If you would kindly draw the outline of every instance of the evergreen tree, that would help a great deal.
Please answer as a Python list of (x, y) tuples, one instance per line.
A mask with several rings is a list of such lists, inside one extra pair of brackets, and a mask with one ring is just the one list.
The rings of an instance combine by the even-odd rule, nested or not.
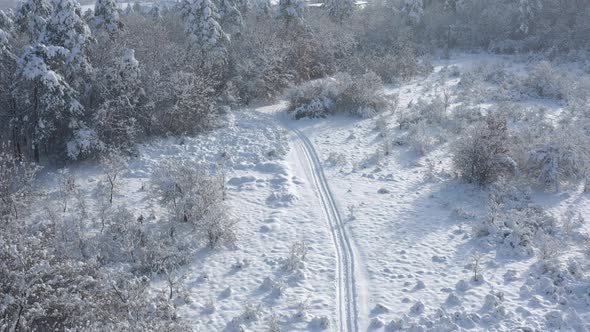
[(423, 0), (405, 0), (401, 11), (405, 14), (409, 21), (413, 24), (417, 24), (421, 22), (424, 11), (424, 5)]
[(154, 19), (158, 19), (162, 18), (162, 15), (160, 7), (154, 4), (150, 10), (149, 12), (149, 16)]
[(121, 30), (123, 26), (119, 16), (119, 10), (115, 1), (116, 0), (97, 0), (95, 5), (94, 16), (94, 26), (98, 29), (103, 29), (112, 36)]
[(354, 0), (327, 0), (326, 3), (326, 8), (328, 11), (328, 15), (333, 19), (341, 23), (346, 18), (351, 16), (354, 11)]
[[(14, 109), (14, 104), (10, 95), (10, 87), (14, 80), (14, 76), (16, 65), (16, 57), (12, 52), (10, 47), (9, 40), (10, 36), (9, 33), (0, 28), (0, 106), (0, 119), (8, 119)], [(0, 124), (0, 130), (7, 133), (6, 121), (2, 121)]]
[(540, 0), (518, 0), (518, 8), (519, 32), (525, 35), (529, 34), (532, 25), (535, 17), (542, 7)]
[(15, 17), (15, 23), (19, 31), (27, 35), (30, 41), (36, 41), (43, 31), (47, 22), (51, 16), (53, 11), (53, 8), (51, 4), (48, 0), (28, 0), (20, 3), (17, 9)]
[(10, 36), (9, 33), (0, 27), (0, 59), (4, 59), (7, 56), (11, 55), (10, 48), (9, 40)]
[(8, 33), (12, 31), (14, 27), (14, 23), (10, 15), (5, 12), (1, 10), (0, 11), (0, 29)]
[(185, 21), (185, 30), (191, 40), (191, 47), (200, 50), (204, 58), (209, 62), (218, 64), (225, 63), (227, 55), (226, 45), (229, 43), (229, 38), (223, 30), (218, 22), (220, 18), (217, 8), (211, 0), (196, 0), (185, 2), (182, 10)]
[(270, 16), (272, 12), (272, 9), (270, 0), (257, 0), (255, 4), (256, 15), (259, 17), (263, 17)]
[(132, 15), (134, 11), (133, 6), (129, 3), (128, 3), (124, 11), (124, 15), (127, 16), (128, 16)]
[(81, 16), (81, 9), (79, 4), (74, 0), (57, 0), (55, 6), (54, 12), (51, 18), (50, 18), (40, 39), (40, 44), (63, 47), (69, 51), (62, 70), (67, 82), (76, 88), (80, 87), (91, 74), (92, 69), (87, 56), (90, 44), (93, 40), (88, 26)]
[(226, 31), (231, 34), (239, 33), (243, 25), (243, 21), (241, 13), (231, 1), (232, 0), (219, 0), (219, 9), (220, 21), (224, 31)]
[(236, 6), (239, 11), (244, 14), (249, 12), (252, 7), (250, 0), (236, 0)]
[[(51, 69), (51, 66), (60, 66), (71, 53), (63, 47), (38, 45), (27, 48), (18, 63), (17, 81), (12, 94), (19, 107), (10, 120), (10, 125), (17, 140), (16, 144), (22, 145), (23, 152), (33, 156), (34, 160), (39, 161), (41, 152), (64, 152), (68, 150), (68, 146), (77, 145), (73, 141), (80, 130), (84, 130), (85, 126), (82, 120), (83, 112), (83, 107), (78, 101), (76, 92), (59, 73)], [(68, 154), (72, 159), (77, 157), (76, 151), (71, 149)]]
[(283, 20), (288, 23), (295, 22), (299, 23), (303, 21), (304, 3), (300, 0), (279, 0), (279, 18)]

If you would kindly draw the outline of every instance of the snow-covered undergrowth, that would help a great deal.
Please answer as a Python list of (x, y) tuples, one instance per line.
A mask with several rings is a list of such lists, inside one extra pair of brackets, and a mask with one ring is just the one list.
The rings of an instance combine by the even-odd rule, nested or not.
[[(587, 146), (583, 130), (588, 94), (583, 92), (589, 70), (575, 64), (553, 64), (520, 58), (475, 54), (435, 62), (433, 74), (365, 95), (388, 96), (389, 109), (369, 119), (337, 114), (321, 119), (294, 119), (278, 114), (288, 108), (287, 103), (226, 113), (222, 127), (195, 137), (169, 137), (141, 144), (136, 158), (107, 157), (99, 163), (78, 164), (59, 170), (42, 170), (40, 186), (31, 191), (26, 176), (19, 177), (20, 195), (41, 208), (14, 207), (23, 223), (13, 224), (26, 235), (15, 242), (0, 235), (0, 245), (7, 249), (2, 262), (11, 266), (0, 277), (10, 281), (10, 296), (0, 300), (4, 312), (18, 313), (27, 296), (43, 297), (42, 308), (58, 308), (59, 320), (92, 321), (90, 328), (219, 331), (337, 330), (343, 323), (341, 293), (353, 279), (357, 303), (346, 313), (361, 326), (374, 331), (537, 330), (587, 331), (590, 327), (589, 230), (590, 201), (584, 188)], [(23, 317), (31, 325), (48, 323), (34, 318), (48, 316), (24, 304)], [(315, 163), (300, 141), (305, 137), (316, 150), (322, 165)], [(12, 178), (11, 168), (0, 163), (1, 175)], [(327, 212), (326, 199), (333, 199), (338, 211)], [(30, 259), (22, 266), (19, 259), (23, 247)], [(353, 259), (342, 260), (343, 242)], [(344, 263), (356, 265), (351, 273), (342, 273)], [(337, 224), (329, 224), (330, 214), (339, 214)], [(345, 228), (338, 241), (333, 236), (338, 228)], [(320, 165), (327, 184), (317, 179)]]
[[(348, 227), (361, 255), (369, 294), (370, 316), (365, 318), (373, 330), (451, 331), (462, 329), (487, 330), (589, 330), (590, 315), (588, 225), (584, 222), (590, 203), (582, 187), (587, 155), (585, 136), (573, 122), (586, 121), (578, 105), (587, 104), (588, 93), (576, 93), (588, 78), (587, 69), (577, 64), (553, 64), (522, 58), (485, 55), (465, 55), (449, 60), (435, 62), (435, 73), (408, 83), (386, 88), (386, 93), (397, 95), (399, 102), (397, 109), (374, 118), (361, 120), (338, 116), (323, 120), (300, 120), (298, 125), (311, 139), (320, 155), (341, 211), (348, 211)], [(477, 168), (460, 168), (470, 152), (474, 154), (468, 164)], [(490, 125), (490, 119), (504, 119)]]
[(288, 95), (289, 103), (289, 110), (295, 119), (299, 119), (305, 117), (314, 118), (325, 117), (332, 114), (347, 114), (360, 117), (370, 117), (392, 108), (392, 101), (382, 94), (382, 83), (380, 78), (373, 72), (368, 73), (351, 77), (349, 74), (339, 74), (333, 77), (307, 82), (298, 87), (291, 90)]
[[(27, 220), (26, 227), (55, 228), (56, 236), (48, 234), (49, 244), (45, 251), (63, 263), (84, 260), (79, 269), (93, 268), (98, 274), (66, 269), (59, 273), (51, 262), (44, 272), (67, 281), (70, 292), (42, 303), (44, 308), (57, 307), (85, 295), (82, 284), (66, 273), (79, 274), (80, 278), (104, 294), (104, 299), (92, 298), (79, 308), (84, 315), (62, 307), (60, 314), (67, 320), (87, 320), (95, 327), (114, 329), (142, 326), (147, 329), (196, 330), (219, 330), (236, 331), (245, 328), (260, 330), (272, 326), (302, 330), (330, 325), (333, 310), (334, 286), (332, 282), (334, 253), (324, 246), (329, 241), (327, 228), (317, 226), (321, 213), (311, 207), (314, 198), (299, 170), (285, 160), (289, 152), (289, 138), (273, 116), (251, 110), (228, 113), (225, 126), (202, 136), (155, 140), (140, 147), (138, 156), (129, 160), (113, 157), (98, 165), (89, 164), (56, 171), (44, 170), (38, 199), (33, 201), (42, 208), (25, 210), (19, 218)], [(98, 312), (82, 309), (89, 305), (103, 309), (102, 304), (110, 310), (131, 311), (112, 322), (102, 322)], [(42, 294), (37, 290), (21, 298), (15, 286), (15, 296), (2, 300), (3, 305), (17, 309), (21, 300)], [(38, 313), (25, 305), (22, 319), (32, 323)], [(22, 269), (22, 279), (34, 278), (40, 266), (32, 270)], [(26, 286), (40, 287), (43, 281), (55, 283), (52, 279), (32, 280)], [(0, 277), (17, 278), (16, 274), (4, 275)], [(37, 250), (28, 240), (29, 250)]]

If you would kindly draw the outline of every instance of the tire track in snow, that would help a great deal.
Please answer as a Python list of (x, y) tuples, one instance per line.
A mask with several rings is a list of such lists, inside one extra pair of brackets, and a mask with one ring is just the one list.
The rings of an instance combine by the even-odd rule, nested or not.
[(336, 298), (338, 331), (360, 331), (359, 322), (359, 307), (357, 302), (359, 298), (357, 290), (357, 276), (355, 272), (356, 267), (354, 249), (353, 245), (345, 229), (343, 221), (325, 177), (320, 161), (312, 144), (308, 138), (300, 131), (294, 128), (289, 128), (294, 132), (298, 139), (298, 154), (301, 161), (305, 160), (310, 171), (311, 176), (329, 225), (337, 256), (337, 271), (336, 275), (337, 283), (337, 294)]

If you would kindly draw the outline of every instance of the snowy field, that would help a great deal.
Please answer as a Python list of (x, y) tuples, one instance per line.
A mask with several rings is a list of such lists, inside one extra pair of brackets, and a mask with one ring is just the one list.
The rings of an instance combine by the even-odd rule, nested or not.
[[(285, 113), (286, 103), (228, 112), (224, 126), (205, 136), (159, 139), (141, 146), (138, 157), (129, 161), (113, 203), (133, 207), (132, 214), (162, 220), (168, 213), (150, 193), (150, 177), (162, 162), (176, 159), (211, 165), (224, 159), (229, 212), (238, 222), (236, 247), (225, 250), (201, 249), (188, 259), (188, 264), (174, 273), (176, 291), (174, 303), (180, 315), (197, 331), (261, 331), (277, 325), (283, 330), (434, 331), (477, 330), (496, 331), (587, 331), (590, 327), (590, 291), (587, 276), (587, 224), (565, 226), (571, 211), (588, 217), (590, 203), (587, 194), (577, 187), (564, 188), (558, 192), (531, 191), (526, 204), (540, 204), (556, 222), (555, 241), (559, 241), (558, 253), (550, 252), (551, 261), (538, 258), (540, 253), (524, 255), (488, 237), (475, 236), (474, 226), (486, 217), (488, 193), (459, 179), (452, 173), (448, 143), (434, 143), (426, 155), (398, 142), (399, 138), (382, 135), (383, 127), (395, 134), (396, 113), (421, 99), (434, 100), (445, 87), (453, 100), (466, 91), (459, 84), (461, 75), (484, 65), (502, 67), (509, 73), (522, 74), (530, 64), (519, 58), (468, 54), (433, 62), (433, 73), (396, 86), (387, 86), (382, 93), (397, 96), (397, 109), (367, 120), (335, 115), (326, 119), (304, 119), (296, 121)], [(82, 188), (81, 195), (90, 198), (103, 175), (98, 167), (79, 165), (73, 172)], [(560, 103), (526, 98), (518, 102), (524, 105), (543, 104), (551, 118), (561, 111)], [(153, 291), (167, 290), (167, 281), (156, 278)], [(48, 188), (56, 188), (52, 172), (45, 173)], [(493, 106), (486, 99), (480, 104), (486, 108)], [(458, 109), (460, 104), (451, 102), (452, 109)]]
[(37, 331), (270, 331), (416, 332), (477, 331), (590, 331), (590, 87), (590, 2), (586, 0), (395, 0), (373, 1), (337, 0), (150, 0), (143, 2), (103, 0), (81, 4), (76, 0), (0, 0), (0, 27), (0, 332)]

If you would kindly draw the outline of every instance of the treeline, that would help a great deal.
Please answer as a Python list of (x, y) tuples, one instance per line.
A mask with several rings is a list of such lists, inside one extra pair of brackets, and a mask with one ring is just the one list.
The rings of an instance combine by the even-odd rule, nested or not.
[(440, 49), (459, 47), (488, 49), (504, 52), (544, 51), (561, 52), (589, 46), (590, 4), (584, 1), (567, 2), (552, 0), (495, 1), (419, 0), (372, 2), (364, 6), (355, 5), (352, 0), (329, 0), (322, 8), (306, 9), (301, 0), (283, 0), (274, 8), (268, 0), (248, 1), (221, 0), (183, 1), (172, 7), (142, 6), (138, 4), (119, 9), (113, 0), (98, 0), (94, 10), (83, 13), (76, 0), (26, 0), (14, 11), (0, 12), (0, 93), (2, 141), (9, 142), (16, 157), (30, 160), (53, 159), (57, 160), (93, 158), (112, 150), (133, 153), (135, 144), (148, 136), (194, 134), (215, 127), (221, 112), (228, 107), (248, 104), (254, 100), (273, 100), (289, 86), (343, 72), (355, 77), (373, 71), (385, 84), (407, 78), (429, 69), (419, 58)]

